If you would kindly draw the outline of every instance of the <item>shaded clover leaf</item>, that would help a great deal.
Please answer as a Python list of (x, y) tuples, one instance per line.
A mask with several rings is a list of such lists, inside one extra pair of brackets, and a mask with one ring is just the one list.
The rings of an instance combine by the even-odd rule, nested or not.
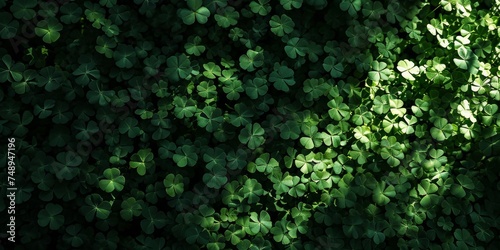
[(135, 217), (141, 215), (142, 211), (142, 207), (138, 201), (133, 197), (130, 197), (125, 200), (122, 201), (121, 206), (120, 216), (126, 221), (130, 221)]
[(167, 67), (164, 72), (169, 78), (170, 80), (174, 81), (178, 81), (181, 79), (188, 79), (192, 72), (191, 63), (189, 59), (186, 55), (182, 54), (179, 56), (172, 56), (167, 59)]
[(295, 84), (294, 75), (294, 71), (286, 66), (277, 66), (279, 67), (272, 72), (271, 73), (269, 77), (269, 81), (273, 83), (273, 86), (277, 89), (286, 92), (290, 91), (289, 90), (289, 86), (293, 86)]
[(43, 210), (41, 210), (38, 214), (38, 224), (43, 227), (50, 226), (48, 227), (52, 230), (56, 230), (60, 228), (64, 224), (65, 218), (64, 216), (60, 214), (63, 210), (62, 206), (58, 205), (59, 204), (48, 203)]
[(234, 8), (230, 6), (227, 6), (218, 10), (221, 10), (217, 12), (214, 17), (217, 22), (218, 25), (223, 28), (227, 28), (231, 26), (236, 25), (240, 16), (239, 12), (234, 9)]
[(85, 217), (86, 221), (90, 222), (96, 217), (102, 220), (103, 220), (107, 219), (111, 212), (111, 203), (107, 201), (104, 201), (102, 197), (98, 194), (90, 194), (92, 195), (87, 195), (85, 199), (85, 205), (82, 206), (79, 210)]
[(18, 1), (13, 1), (13, 3), (10, 8), (10, 10), (17, 19), (31, 20), (31, 19), (35, 17), (36, 13), (33, 9), (37, 4), (37, 0), (16, 0)]
[(14, 63), (11, 56), (9, 55), (4, 55), (2, 58), (2, 64), (0, 64), (0, 82), (4, 82), (8, 81), (11, 82), (15, 81), (18, 82), (22, 80), (23, 78), (23, 72), (25, 69), (25, 65), (21, 63)]
[(123, 190), (125, 183), (125, 177), (121, 175), (120, 174), (120, 170), (116, 168), (107, 168), (103, 173), (103, 175), (105, 179), (99, 181), (99, 187), (103, 190), (109, 193), (115, 191), (113, 190), (119, 191)]
[(184, 145), (176, 148), (174, 156), (173, 157), (174, 162), (176, 162), (179, 167), (192, 166), (194, 166), (198, 160), (198, 155), (197, 155), (195, 146), (191, 145)]
[(327, 56), (329, 57), (326, 57), (323, 64), (323, 68), (328, 72), (329, 72), (332, 77), (337, 78), (341, 77), (344, 70), (344, 66), (343, 66), (342, 62), (338, 62), (336, 58), (332, 56)]
[(247, 146), (251, 149), (255, 149), (263, 144), (264, 144), (265, 140), (264, 136), (263, 136), (265, 132), (261, 125), (257, 123), (253, 123), (255, 124), (248, 124), (241, 130), (239, 135), (238, 138), (241, 143), (247, 144)]
[(479, 69), (479, 61), (477, 55), (474, 54), (471, 49), (463, 46), (459, 48), (458, 47), (458, 52), (459, 58), (454, 58), (453, 60), (457, 67), (461, 69), (467, 70), (470, 74), (477, 74)]
[(16, 20), (12, 20), (12, 16), (10, 13), (6, 12), (1, 12), (0, 15), (0, 37), (3, 39), (10, 39), (16, 36), (17, 31), (19, 26), (19, 22)]
[(141, 222), (140, 224), (143, 231), (147, 234), (151, 234), (155, 231), (155, 227), (156, 229), (160, 229), (164, 227), (167, 223), (167, 219), (166, 215), (162, 212), (158, 212), (158, 208), (154, 206), (150, 206), (142, 211), (142, 215), (144, 218)]
[(286, 34), (289, 34), (294, 30), (295, 24), (291, 18), (285, 14), (280, 15), (282, 16), (273, 15), (270, 20), (269, 23), (271, 28), (271, 32), (280, 37), (282, 37)]

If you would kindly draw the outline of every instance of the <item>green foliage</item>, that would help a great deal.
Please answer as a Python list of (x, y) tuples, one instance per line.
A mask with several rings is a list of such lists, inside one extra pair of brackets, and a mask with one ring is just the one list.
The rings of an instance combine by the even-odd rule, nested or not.
[[(438, 0), (434, 1), (320, 0), (197, 0), (175, 1), (144, 0), (52, 1), (15, 0), (0, 2), (0, 132), (3, 138), (15, 138), (15, 157), (3, 151), (0, 158), (15, 163), (15, 172), (7, 168), (1, 178), (14, 177), (16, 190), (16, 238), (22, 249), (93, 249), (385, 249), (498, 249), (499, 217), (499, 166), (500, 84), (498, 20), (500, 8), (498, 1)], [(0, 203), (1, 221), (6, 226), (12, 214), (7, 203)]]

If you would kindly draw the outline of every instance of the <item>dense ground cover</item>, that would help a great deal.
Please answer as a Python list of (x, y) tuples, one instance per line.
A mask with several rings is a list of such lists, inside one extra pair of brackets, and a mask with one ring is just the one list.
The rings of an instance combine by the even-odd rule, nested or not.
[[(11, 224), (10, 211), (15, 211), (15, 238), (18, 249), (176, 249), (498, 249), (500, 228), (499, 196), (500, 136), (499, 35), (499, 1), (443, 0), (420, 1), (304, 0), (196, 0), (72, 1), (0, 0), (0, 132), (3, 138), (12, 138), (15, 156), (7, 153), (8, 140), (2, 139), (2, 162), (13, 162), (1, 171), (1, 225)], [(15, 207), (9, 201), (7, 187), (17, 187)], [(12, 233), (2, 233), (2, 248), (14, 249), (7, 246)]]

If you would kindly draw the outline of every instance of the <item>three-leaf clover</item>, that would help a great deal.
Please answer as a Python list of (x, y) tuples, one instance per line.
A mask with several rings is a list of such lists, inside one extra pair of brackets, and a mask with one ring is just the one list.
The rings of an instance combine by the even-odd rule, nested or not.
[(154, 166), (154, 159), (153, 161), (154, 156), (152, 152), (151, 153), (151, 149), (147, 148), (148, 149), (142, 149), (140, 150), (136, 153), (131, 156), (131, 159), (129, 163), (129, 166), (136, 169), (138, 174), (142, 176), (145, 175), (147, 169), (148, 169)]
[(99, 187), (103, 190), (109, 193), (113, 192), (114, 190), (119, 191), (123, 190), (125, 183), (125, 177), (121, 175), (120, 174), (120, 170), (116, 168), (107, 168), (103, 173), (103, 175), (105, 179), (99, 181)]
[(265, 132), (264, 130), (259, 123), (255, 123), (253, 124), (248, 124), (241, 130), (239, 135), (238, 138), (241, 143), (247, 144), (250, 149), (255, 149), (263, 144), (264, 144), (265, 140), (264, 136), (263, 136)]
[(41, 210), (38, 214), (38, 224), (43, 227), (50, 226), (48, 227), (52, 230), (56, 230), (58, 229), (64, 224), (65, 218), (64, 216), (60, 214), (63, 210), (63, 209), (60, 205), (51, 203), (48, 203), (43, 210)]
[(63, 25), (55, 18), (50, 18), (48, 19), (37, 22), (37, 28), (36, 26), (35, 31), (36, 35), (42, 37), (43, 41), (46, 43), (52, 43), (56, 41), (60, 38), (60, 34), (59, 31), (63, 30)]
[(187, 4), (189, 9), (180, 9), (178, 13), (179, 16), (186, 25), (191, 25), (195, 23), (196, 20), (199, 24), (204, 24), (208, 21), (208, 17), (210, 17), (210, 10), (202, 5), (203, 4), (202, 0), (187, 0)]

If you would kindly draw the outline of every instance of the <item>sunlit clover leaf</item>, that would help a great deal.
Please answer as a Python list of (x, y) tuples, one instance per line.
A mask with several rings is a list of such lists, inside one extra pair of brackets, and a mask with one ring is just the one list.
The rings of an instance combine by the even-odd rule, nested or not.
[(214, 17), (217, 22), (218, 25), (223, 28), (227, 28), (231, 26), (236, 25), (240, 16), (238, 11), (237, 11), (233, 8), (234, 7), (228, 6), (219, 10), (222, 10), (217, 12)]
[(365, 124), (365, 125), (372, 121), (373, 117), (373, 115), (368, 109), (366, 106), (363, 105), (357, 108), (356, 108), (351, 120), (357, 125), (361, 125)]
[(403, 77), (406, 79), (413, 81), (415, 80), (415, 79), (414, 75), (418, 75), (420, 72), (420, 70), (413, 62), (406, 59), (403, 60), (398, 62), (397, 69), (401, 72)]
[(136, 169), (138, 174), (142, 176), (144, 176), (146, 172), (147, 169), (155, 165), (153, 158), (154, 158), (153, 152), (152, 154), (151, 149), (147, 148), (149, 149), (142, 149), (140, 150), (136, 153), (131, 156), (131, 159), (129, 163), (129, 166)]
[(404, 117), (404, 121), (400, 121), (398, 125), (399, 125), (399, 127), (404, 134), (411, 134), (415, 132), (413, 125), (417, 123), (417, 121), (418, 121), (416, 117), (411, 115), (405, 115)]
[(463, 46), (458, 49), (458, 52), (459, 58), (454, 58), (453, 60), (457, 67), (461, 69), (467, 70), (469, 73), (473, 74), (477, 74), (479, 69), (480, 64), (477, 56), (470, 49)]
[(103, 175), (105, 179), (99, 181), (99, 187), (103, 190), (109, 193), (113, 192), (114, 190), (119, 191), (123, 190), (125, 182), (125, 177), (121, 175), (120, 174), (120, 170), (116, 168), (107, 168), (103, 173)]
[(181, 79), (187, 79), (190, 75), (192, 71), (191, 64), (190, 60), (189, 59), (186, 55), (182, 54), (179, 56), (172, 56), (167, 59), (167, 66), (164, 72), (170, 80), (177, 81)]
[(160, 229), (164, 227), (167, 223), (167, 218), (163, 211), (158, 212), (158, 208), (154, 206), (150, 206), (142, 211), (142, 215), (144, 218), (141, 222), (140, 224), (142, 229), (144, 233), (148, 234), (152, 234), (155, 230), (156, 227), (156, 229)]
[(45, 43), (52, 43), (58, 40), (60, 36), (59, 30), (60, 32), (63, 28), (63, 24), (59, 23), (57, 19), (53, 18), (50, 18), (46, 20), (39, 21), (35, 30), (36, 35), (40, 36)]
[(15, 37), (19, 26), (19, 22), (16, 20), (12, 20), (12, 16), (10, 13), (6, 12), (1, 12), (0, 15), (0, 37), (3, 39), (9, 39)]
[(264, 235), (268, 233), (272, 227), (272, 223), (270, 215), (264, 210), (262, 210), (259, 215), (255, 212), (251, 212), (250, 215), (249, 230), (250, 235), (255, 235), (259, 233), (260, 232)]
[(257, 77), (252, 80), (247, 80), (244, 85), (245, 91), (245, 92), (250, 98), (251, 99), (256, 99), (260, 96), (262, 96), (266, 94), (268, 90), (267, 80), (265, 78)]
[(332, 77), (337, 78), (341, 77), (344, 70), (344, 68), (342, 62), (338, 62), (336, 58), (332, 56), (327, 56), (329, 57), (326, 57), (323, 64), (323, 68), (328, 72), (329, 72)]
[(443, 141), (451, 136), (453, 132), (453, 125), (448, 123), (447, 119), (443, 118), (437, 118), (434, 122), (434, 127), (432, 127), (430, 131), (433, 138), (438, 141)]
[(269, 22), (271, 28), (271, 32), (280, 37), (284, 36), (285, 34), (289, 34), (294, 30), (295, 24), (291, 18), (285, 14), (280, 15), (282, 16), (273, 15), (270, 21)]
[(56, 230), (60, 228), (64, 223), (65, 219), (63, 215), (59, 215), (63, 210), (63, 209), (60, 205), (51, 203), (48, 203), (43, 210), (41, 210), (38, 214), (38, 223), (41, 227), (45, 227), (48, 225), (51, 230)]
[(184, 24), (188, 25), (192, 25), (196, 21), (201, 24), (205, 24), (208, 20), (208, 16), (209, 18), (211, 13), (210, 13), (209, 9), (201, 5), (203, 4), (202, 0), (187, 0), (187, 4), (189, 9), (180, 9), (178, 12), (179, 17), (183, 20)]
[(404, 105), (403, 101), (399, 99), (389, 99), (390, 110), (393, 115), (398, 115), (396, 116), (403, 117), (406, 113), (406, 108), (403, 107)]
[(386, 182), (382, 181), (378, 182), (373, 192), (372, 196), (373, 200), (377, 205), (382, 206), (386, 205), (390, 202), (390, 198), (388, 197), (395, 197), (396, 193), (395, 189), (393, 185), (386, 185)]
[(15, 0), (17, 1), (13, 1), (13, 3), (10, 8), (10, 10), (17, 19), (31, 20), (31, 19), (35, 17), (36, 13), (33, 9), (37, 4), (37, 0)]
[(392, 72), (387, 67), (387, 63), (383, 62), (373, 61), (372, 64), (372, 68), (373, 70), (368, 72), (368, 76), (372, 81), (377, 82), (378, 82), (382, 80), (388, 80)]
[(247, 199), (249, 204), (253, 204), (258, 202), (260, 200), (260, 196), (264, 194), (264, 191), (261, 184), (255, 179), (247, 179), (244, 184), (241, 190), (242, 194), (243, 194), (243, 198)]
[(342, 3), (341, 1), (340, 6), (341, 10), (346, 11), (348, 11), (349, 15), (354, 16), (352, 17), (356, 16), (356, 13), (361, 10), (362, 5), (362, 1), (360, 0), (342, 0)]
[(25, 65), (21, 63), (14, 63), (10, 55), (7, 54), (2, 57), (2, 62), (0, 65), (0, 82), (5, 82), (7, 81), (12, 82), (16, 81), (17, 82), (21, 81), (23, 78), (23, 72), (25, 69)]
[(429, 208), (433, 206), (438, 204), (440, 197), (436, 194), (434, 194), (438, 191), (438, 187), (436, 184), (432, 183), (427, 179), (423, 179), (419, 185), (418, 186), (417, 189), (420, 196), (423, 196), (419, 203), (425, 208)]
[(133, 67), (137, 60), (136, 55), (136, 53), (134, 49), (131, 45), (119, 44), (116, 50), (114, 51), (113, 56), (116, 65), (120, 68), (124, 68), (128, 69)]
[(252, 1), (249, 5), (250, 8), (253, 13), (258, 14), (262, 16), (269, 14), (272, 8), (269, 3), (270, 3), (270, 0), (255, 0), (257, 1)]
[(252, 124), (248, 124), (241, 130), (239, 135), (238, 138), (241, 143), (246, 144), (247, 144), (250, 149), (255, 149), (263, 144), (264, 144), (265, 140), (264, 136), (263, 136), (265, 132), (264, 130), (259, 123), (256, 123)]
[(203, 71), (203, 75), (208, 78), (211, 79), (216, 79), (216, 78), (221, 76), (221, 67), (212, 62), (210, 62), (206, 64), (203, 64), (203, 69), (204, 67), (205, 71)]
[(108, 218), (111, 212), (111, 203), (107, 201), (104, 201), (102, 197), (98, 194), (90, 194), (92, 195), (88, 195), (85, 199), (85, 205), (82, 206), (79, 210), (85, 217), (85, 219), (89, 222), (90, 222), (96, 217), (100, 219), (104, 220)]
[(344, 103), (343, 102), (343, 98), (342, 96), (338, 96), (328, 102), (327, 104), (330, 109), (328, 112), (329, 116), (333, 119), (337, 121), (344, 120), (348, 120), (350, 117), (350, 110), (348, 105)]
[(135, 217), (139, 216), (142, 212), (142, 207), (134, 197), (130, 197), (125, 200), (122, 201), (121, 206), (120, 216), (126, 221), (130, 221)]
[(198, 160), (198, 155), (197, 155), (195, 146), (191, 145), (184, 145), (182, 146), (177, 148), (173, 157), (174, 162), (180, 167), (190, 166), (194, 166)]
[(174, 197), (183, 193), (184, 189), (184, 187), (183, 176), (179, 174), (175, 175), (173, 174), (169, 174), (164, 178), (163, 183), (164, 184), (166, 193), (171, 197)]

